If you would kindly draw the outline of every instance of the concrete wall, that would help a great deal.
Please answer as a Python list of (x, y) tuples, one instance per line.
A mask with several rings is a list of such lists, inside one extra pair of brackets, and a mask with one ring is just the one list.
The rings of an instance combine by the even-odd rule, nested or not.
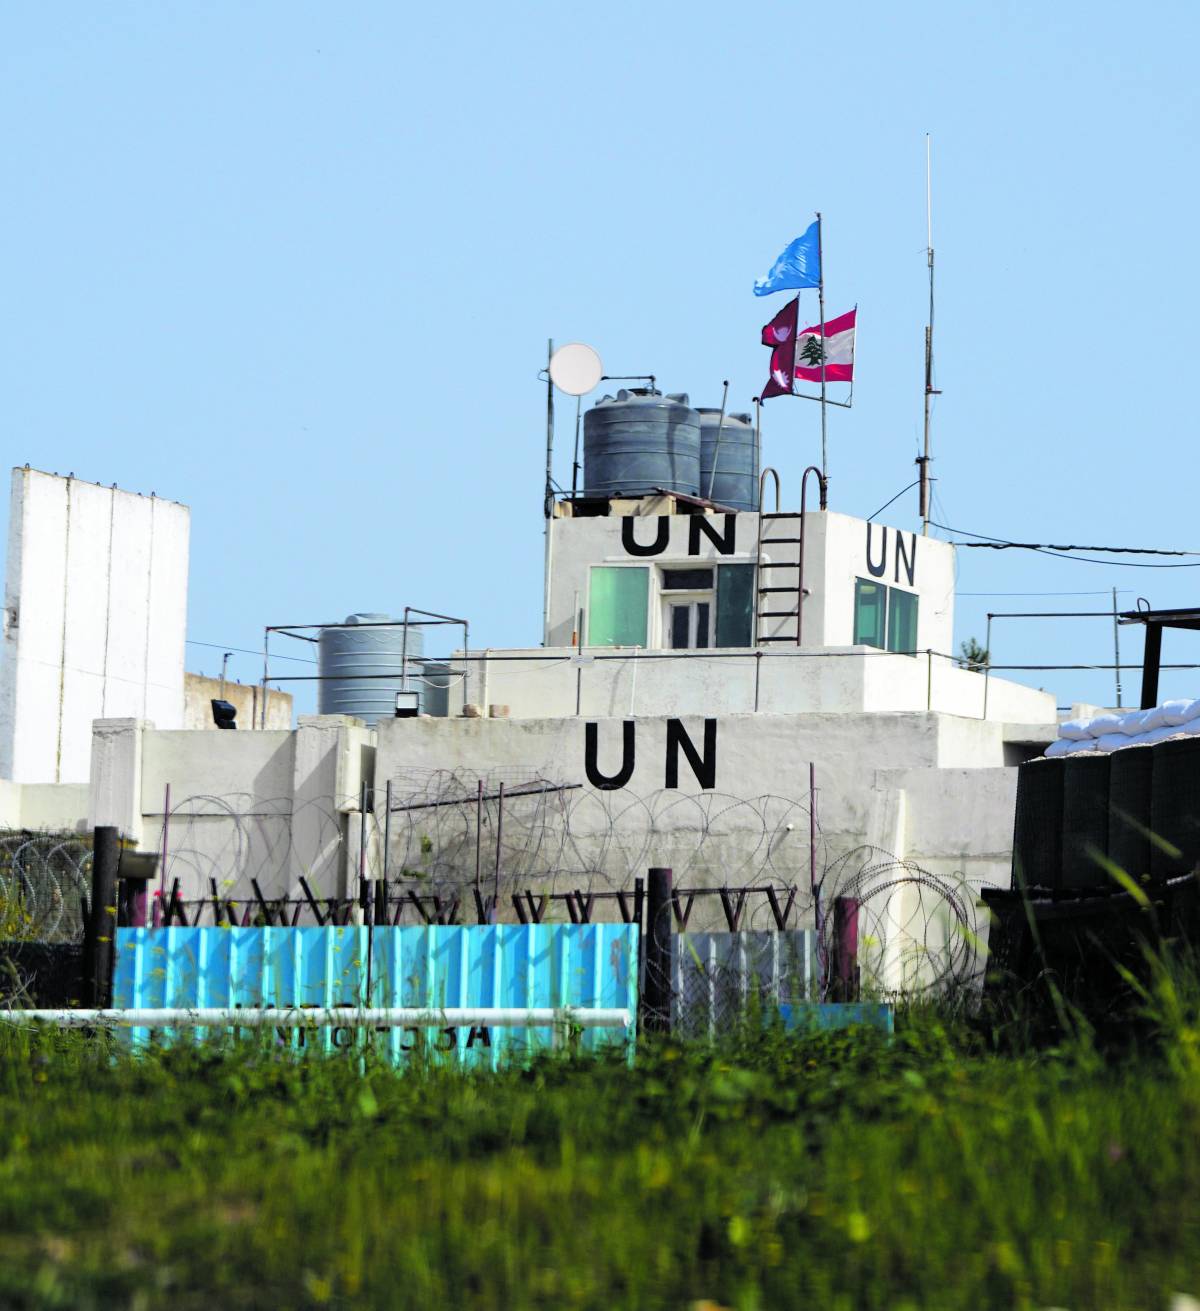
[[(772, 797), (807, 803), (808, 761), (816, 762), (822, 849), (831, 859), (865, 843), (875, 843), (901, 858), (915, 850), (947, 871), (970, 855), (977, 876), (1007, 882), (1015, 770), (1003, 770), (1004, 732), (1000, 725), (931, 714), (720, 715), (716, 721), (714, 786), (705, 789), (682, 755), (677, 788), (668, 788), (668, 716), (637, 718), (633, 769), (627, 784), (599, 798), (597, 833), (620, 808), (644, 816), (647, 801), (658, 815), (663, 802), (712, 794), (741, 801)], [(456, 769), (463, 779), (499, 777), (518, 768), (560, 784), (588, 783), (586, 744), (588, 722), (596, 726), (598, 769), (616, 775), (623, 759), (623, 719), (397, 720), (378, 725), (376, 788), (389, 778), (413, 777), (414, 772)], [(731, 807), (719, 832), (708, 828), (704, 852), (697, 851), (697, 814), (685, 807), (679, 813), (684, 822), (665, 831), (656, 823), (656, 844), (648, 863), (665, 863), (719, 883), (737, 869), (759, 873), (758, 860), (802, 883), (807, 876), (808, 840), (806, 824), (775, 835), (770, 853), (746, 849), (762, 842), (762, 808)], [(920, 780), (919, 805), (900, 828), (890, 816), (889, 794), (903, 790), (900, 773)], [(609, 878), (623, 877), (629, 845), (607, 852)], [(705, 737), (703, 719), (689, 715), (681, 724), (698, 750)], [(987, 838), (978, 852), (971, 833), (981, 825)], [(955, 791), (938, 794), (938, 779), (952, 778)], [(1008, 831), (1009, 838), (998, 842), (995, 833)]]
[(91, 783), (86, 803), (87, 825), (112, 824), (146, 851), (167, 851), (166, 881), (178, 878), (185, 898), (208, 896), (213, 878), (223, 896), (249, 897), (254, 877), (266, 895), (299, 895), (301, 874), (325, 894), (344, 892), (357, 855), (356, 834), (347, 816), (358, 812), (361, 786), (374, 778), (374, 732), (355, 719), (338, 716), (301, 716), (297, 730), (218, 732), (158, 729), (146, 720), (103, 720), (95, 723)]
[(23, 784), (0, 779), (0, 829), (28, 829), (52, 832), (87, 832), (88, 790), (87, 784)]
[(186, 672), (184, 679), (185, 706), (183, 728), (191, 730), (216, 729), (211, 712), (211, 700), (224, 698), (238, 709), (236, 722), (239, 730), (265, 728), (269, 730), (292, 728), (293, 700), (292, 694), (270, 689), (267, 696), (265, 725), (260, 724), (262, 688), (255, 684), (247, 685), (228, 680), (222, 685), (222, 680)]
[(184, 643), (187, 590), (189, 511), (182, 505), (24, 468), (13, 470), (4, 617), (3, 666), (0, 676), (0, 776), (28, 783), (87, 783), (93, 720), (115, 717), (149, 717), (165, 727), (182, 726)]
[[(912, 978), (956, 949), (962, 934), (947, 894), (913, 884), (901, 862), (910, 861), (955, 887), (973, 941), (980, 931), (973, 892), (981, 883), (1008, 884), (1016, 770), (1002, 767), (1013, 729), (995, 722), (929, 713), (844, 713), (603, 716), (516, 719), (420, 718), (381, 721), (375, 730), (342, 716), (301, 717), (297, 730), (221, 733), (158, 730), (143, 720), (100, 721), (96, 724), (88, 822), (116, 824), (146, 851), (166, 851), (165, 883), (179, 879), (184, 898), (250, 898), (254, 879), (265, 895), (300, 896), (302, 876), (319, 896), (355, 890), (361, 857), (369, 876), (383, 868), (384, 798), (391, 787), (389, 870), (396, 886), (470, 899), (478, 857), (485, 892), (500, 884), (502, 917), (513, 918), (508, 894), (517, 889), (600, 892), (626, 888), (652, 864), (670, 865), (684, 888), (797, 886), (793, 924), (811, 925), (808, 762), (815, 763), (818, 873), (825, 872), (825, 900), (869, 874), (863, 933), (876, 944), (863, 956), (877, 982)], [(698, 900), (690, 928), (722, 927), (720, 900)], [(762, 896), (749, 927), (767, 927)], [(539, 779), (559, 790), (519, 795)], [(496, 792), (502, 782), (508, 791), (501, 824)], [(366, 820), (359, 807), (362, 784), (370, 788)]]
[(506, 705), (512, 718), (531, 718), (583, 715), (738, 713), (792, 714), (930, 710), (970, 718), (982, 718), (986, 707), (988, 721), (1042, 724), (1047, 743), (1056, 735), (1054, 696), (1010, 681), (965, 670), (945, 656), (892, 654), (861, 646), (812, 650), (783, 646), (706, 653), (647, 653), (625, 648), (536, 648), (472, 653), (470, 686), (457, 679), (450, 688), (450, 715), (461, 714), (464, 696), (481, 706)]

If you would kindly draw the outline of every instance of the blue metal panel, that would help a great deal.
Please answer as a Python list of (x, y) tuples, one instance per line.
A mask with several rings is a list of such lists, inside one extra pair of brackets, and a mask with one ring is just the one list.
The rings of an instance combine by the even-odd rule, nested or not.
[[(364, 927), (254, 928), (119, 928), (114, 1007), (284, 1006), (589, 1007), (637, 1008), (637, 926), (598, 924), (586, 925), (410, 926), (369, 930)], [(493, 1030), (381, 1031), (375, 1041), (399, 1063), (417, 1051), (454, 1053), (462, 1063), (494, 1065), (554, 1042), (551, 1028)], [(586, 1030), (579, 1041), (590, 1049), (634, 1034), (621, 1035), (620, 1031)], [(355, 1038), (348, 1030), (325, 1029), (321, 1036), (324, 1048), (353, 1046)], [(280, 1040), (299, 1043), (312, 1040), (300, 1030)], [(134, 1041), (148, 1041), (148, 1031), (133, 1030)]]
[(778, 1008), (786, 1028), (799, 1031), (812, 1030), (835, 1030), (861, 1026), (876, 1028), (888, 1034), (894, 1033), (894, 1006), (889, 1003), (803, 1003), (791, 1005), (785, 1004)]

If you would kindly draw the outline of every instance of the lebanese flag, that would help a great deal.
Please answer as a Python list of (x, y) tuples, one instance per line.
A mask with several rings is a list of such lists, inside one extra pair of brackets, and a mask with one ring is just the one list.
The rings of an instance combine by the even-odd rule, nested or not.
[[(772, 347), (770, 378), (762, 392), (763, 399), (779, 395), (794, 394), (794, 380), (821, 383), (822, 340), (820, 324), (806, 327), (800, 331), (798, 344), (796, 338), (799, 297), (785, 306), (762, 331), (762, 344)], [(824, 374), (826, 382), (853, 382), (853, 374), (856, 308), (824, 324)]]

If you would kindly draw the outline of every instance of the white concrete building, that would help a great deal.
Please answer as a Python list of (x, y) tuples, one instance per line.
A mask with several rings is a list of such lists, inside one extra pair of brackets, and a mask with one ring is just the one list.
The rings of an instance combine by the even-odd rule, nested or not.
[[(115, 824), (144, 850), (160, 852), (163, 889), (177, 882), (184, 899), (292, 896), (346, 895), (386, 870), (393, 890), (464, 903), (477, 894), (499, 895), (502, 918), (514, 890), (615, 895), (652, 864), (670, 865), (684, 889), (797, 888), (793, 923), (812, 923), (814, 871), (826, 904), (842, 889), (871, 901), (874, 923), (892, 925), (879, 952), (890, 980), (903, 976), (895, 945), (950, 941), (949, 890), (1008, 883), (1016, 765), (1055, 737), (1057, 716), (1050, 694), (966, 669), (953, 655), (954, 549), (946, 543), (826, 510), (797, 515), (735, 513), (682, 494), (559, 503), (549, 524), (546, 646), (517, 650), (459, 650), (450, 658), (447, 714), (382, 720), (375, 728), (347, 716), (303, 716), (296, 728), (261, 726), (256, 715), (231, 734), (182, 727), (182, 578), (147, 560), (142, 604), (148, 619), (164, 606), (158, 580), (171, 576), (178, 595), (147, 631), (145, 668), (165, 669), (134, 694), (105, 675), (107, 645), (76, 640), (66, 596), (55, 600), (59, 651), (18, 652), (12, 720), (43, 704), (54, 681), (81, 689), (51, 705), (63, 744), (89, 739), (90, 767), (70, 766), (87, 787), (65, 787), (66, 769), (30, 755), (26, 769), (65, 781), (58, 789), (19, 780), (0, 790), (0, 823), (33, 813), (68, 827)], [(54, 509), (52, 543), (64, 535), (64, 494), (73, 514), (88, 496), (23, 474), (18, 498), (24, 523), (42, 496)], [(64, 541), (53, 558), (69, 587), (87, 572)], [(159, 514), (181, 534), (165, 502), (147, 501), (150, 550), (157, 551)], [(693, 928), (720, 923), (720, 902), (702, 899)], [(911, 867), (945, 881), (931, 901)], [(106, 491), (114, 524), (125, 512), (124, 494)], [(29, 563), (22, 538), (16, 557), (23, 591)], [(109, 556), (96, 586), (116, 588)]]
[(86, 784), (90, 775), (92, 720), (123, 716), (149, 718), (166, 729), (183, 726), (189, 511), (181, 504), (26, 468), (13, 469), (0, 672), (0, 778), (18, 784)]
[[(147, 849), (168, 851), (166, 872), (189, 899), (208, 895), (214, 878), (228, 897), (247, 897), (252, 876), (266, 895), (298, 895), (301, 874), (318, 892), (344, 894), (383, 869), (384, 797), (392, 795), (388, 876), (421, 891), (465, 892), (483, 868), (509, 886), (617, 889), (651, 864), (670, 864), (684, 886), (808, 885), (812, 860), (830, 870), (863, 845), (952, 881), (1007, 883), (1016, 765), (1055, 736), (1056, 713), (1051, 695), (963, 668), (952, 656), (954, 548), (940, 542), (830, 512), (761, 520), (755, 513), (729, 514), (676, 497), (610, 502), (610, 515), (557, 515), (551, 522), (550, 647), (458, 652), (451, 661), (449, 715), (382, 720), (375, 729), (337, 715), (302, 717), (297, 729), (219, 734), (166, 730), (139, 718), (103, 720), (95, 728), (88, 822), (117, 824)], [(499, 784), (509, 789), (503, 838), (489, 833)], [(809, 763), (817, 788), (817, 851), (809, 841)], [(558, 791), (514, 800), (531, 781)], [(804, 614), (800, 644), (792, 613), (801, 594)], [(797, 537), (805, 550), (802, 590)]]

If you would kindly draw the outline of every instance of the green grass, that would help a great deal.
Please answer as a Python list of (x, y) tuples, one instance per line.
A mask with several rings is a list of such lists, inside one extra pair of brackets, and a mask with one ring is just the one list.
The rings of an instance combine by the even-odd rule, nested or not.
[(295, 1061), (264, 1047), (184, 1048), (131, 1059), (81, 1035), (0, 1035), (0, 1305), (6, 1308), (477, 1307), (681, 1307), (706, 1300), (743, 1310), (785, 1308), (1167, 1307), (1172, 1291), (1200, 1292), (1200, 1063), (1192, 995), (1163, 983), (1153, 999), (1159, 1034), (1140, 1048), (1104, 1058), (1083, 1040), (1055, 1052), (1004, 1053), (933, 1013), (907, 1015), (892, 1043), (870, 1032), (795, 1040), (773, 1030), (743, 1036), (718, 1049), (663, 1042), (637, 1059), (560, 1057), (494, 1075), (419, 1067), (400, 1074), (347, 1056)]

